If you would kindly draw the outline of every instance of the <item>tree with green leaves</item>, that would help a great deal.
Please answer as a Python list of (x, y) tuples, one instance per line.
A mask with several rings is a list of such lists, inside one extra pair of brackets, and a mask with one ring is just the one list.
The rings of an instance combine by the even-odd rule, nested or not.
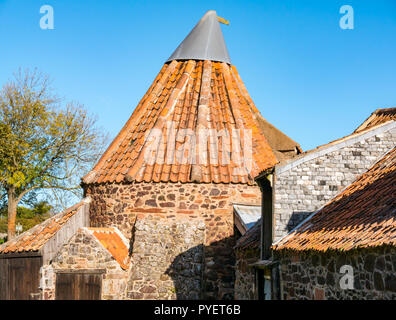
[(84, 107), (76, 103), (63, 103), (54, 93), (50, 87), (48, 77), (36, 71), (24, 71), (20, 70), (13, 79), (4, 85), (0, 93), (0, 188), (8, 208), (8, 240), (12, 239), (15, 235), (15, 222), (18, 204), (39, 190), (58, 190), (81, 193), (79, 177), (83, 176), (102, 153), (106, 138), (97, 127), (95, 119), (90, 116)]
[[(54, 208), (46, 201), (42, 200), (29, 205), (29, 207), (20, 205), (17, 208), (16, 220), (16, 224), (20, 224), (22, 226), (22, 230), (25, 231), (42, 222), (50, 217)], [(0, 234), (7, 234), (8, 226), (7, 211), (8, 213), (7, 207), (0, 207)]]

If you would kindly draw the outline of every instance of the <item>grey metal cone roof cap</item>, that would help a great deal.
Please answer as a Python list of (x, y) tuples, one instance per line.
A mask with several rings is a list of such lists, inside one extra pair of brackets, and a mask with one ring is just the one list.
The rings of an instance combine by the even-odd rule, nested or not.
[(208, 11), (201, 19), (170, 57), (167, 62), (174, 60), (207, 60), (225, 62), (231, 65), (231, 62), (221, 29), (220, 25), (217, 19), (217, 15), (216, 11)]

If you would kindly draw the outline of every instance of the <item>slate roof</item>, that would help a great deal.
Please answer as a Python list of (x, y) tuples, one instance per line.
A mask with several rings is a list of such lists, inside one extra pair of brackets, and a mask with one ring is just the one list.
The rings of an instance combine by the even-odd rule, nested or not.
[(31, 252), (35, 252), (41, 249), (47, 241), (51, 239), (65, 224), (69, 219), (77, 213), (81, 206), (83, 206), (86, 202), (84, 200), (79, 203), (60, 213), (53, 216), (39, 224), (33, 227), (20, 235), (9, 241), (0, 246), (0, 254), (12, 253)]
[(373, 127), (386, 122), (394, 120), (395, 122), (396, 118), (396, 108), (381, 108), (383, 109), (378, 109), (373, 112), (354, 132), (355, 133), (367, 130)]
[(113, 257), (120, 265), (122, 269), (126, 270), (129, 266), (129, 259), (128, 248), (119, 232), (116, 228), (111, 227), (107, 228), (87, 228), (88, 232), (94, 236), (100, 243)]
[[(195, 59), (185, 60), (173, 60), (165, 64), (123, 128), (91, 172), (83, 178), (83, 184), (134, 182), (174, 182), (231, 183), (254, 184), (253, 178), (259, 172), (274, 165), (284, 157), (284, 151), (275, 154), (274, 146), (291, 151), (293, 155), (300, 146), (264, 120), (250, 97), (235, 67), (225, 62)], [(209, 140), (199, 148), (192, 143), (202, 129), (209, 129)], [(207, 155), (207, 162), (197, 160), (200, 155)], [(233, 130), (242, 134), (231, 139)], [(246, 143), (249, 139), (251, 133), (251, 146)], [(229, 161), (230, 153), (236, 157)], [(154, 134), (161, 133), (160, 138)], [(247, 132), (245, 140), (244, 128)], [(226, 135), (215, 136), (221, 133)]]
[(320, 210), (306, 220), (272, 247), (276, 250), (290, 249), (295, 250), (316, 250), (321, 251), (332, 250), (347, 250), (385, 245), (396, 245), (396, 156), (396, 148), (394, 148), (371, 168)]

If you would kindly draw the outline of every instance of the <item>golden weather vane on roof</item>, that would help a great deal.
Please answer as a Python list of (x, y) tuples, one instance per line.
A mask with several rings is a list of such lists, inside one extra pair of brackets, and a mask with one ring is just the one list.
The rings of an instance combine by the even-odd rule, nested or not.
[(229, 25), (229, 21), (221, 17), (217, 16), (218, 22), (228, 25)]

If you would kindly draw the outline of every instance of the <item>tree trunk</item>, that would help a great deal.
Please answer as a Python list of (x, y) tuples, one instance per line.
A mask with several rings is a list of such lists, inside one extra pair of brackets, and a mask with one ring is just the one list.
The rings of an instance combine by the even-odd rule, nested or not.
[(9, 187), (8, 192), (8, 237), (8, 241), (14, 238), (15, 236), (16, 219), (17, 209), (17, 197), (15, 193), (15, 188), (13, 187)]

